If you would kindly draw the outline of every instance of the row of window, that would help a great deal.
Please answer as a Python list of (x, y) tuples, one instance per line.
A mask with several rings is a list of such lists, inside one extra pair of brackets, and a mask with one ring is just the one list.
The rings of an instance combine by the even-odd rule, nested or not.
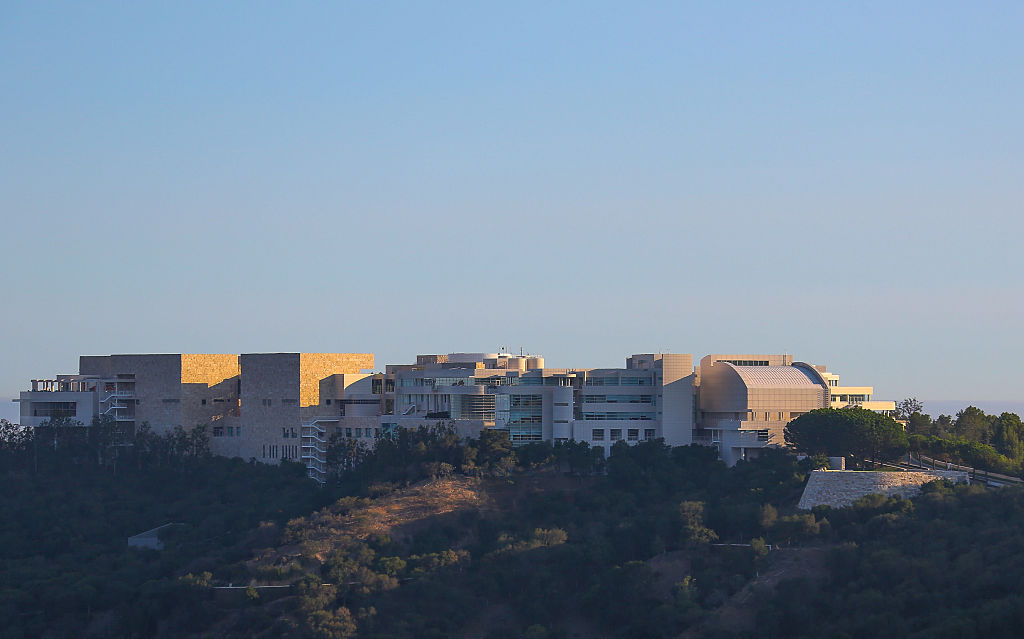
[(378, 378), (371, 381), (371, 392), (374, 394), (378, 394), (394, 392), (395, 388), (395, 379), (383, 379)]
[(836, 401), (857, 403), (861, 402), (870, 401), (870, 395), (862, 394), (841, 394), (839, 395), (833, 395), (831, 400)]
[(719, 360), (723, 362), (732, 364), (736, 366), (769, 366), (769, 362), (766, 360)]
[(235, 426), (213, 426), (212, 431), (212, 437), (221, 437), (225, 436), (225, 429), (226, 431), (226, 436), (231, 437), (238, 437), (242, 435), (242, 426), (233, 427)]
[(583, 395), (583, 403), (627, 403), (654, 404), (654, 400), (653, 395)]
[(349, 427), (345, 427), (345, 437), (350, 438), (379, 438), (381, 435), (381, 428), (372, 428), (368, 427), (364, 428), (355, 428), (353, 433), (353, 428)]
[(646, 421), (655, 419), (655, 414), (650, 412), (583, 412), (582, 415), (583, 420), (590, 421), (622, 421), (626, 420), (631, 421), (641, 420)]
[(588, 377), (586, 381), (586, 386), (653, 386), (653, 379), (647, 376), (639, 377)]
[(268, 459), (289, 459), (298, 460), (300, 457), (300, 447), (297, 445), (290, 445), (264, 444), (262, 447), (262, 457)]
[(514, 376), (492, 376), (490, 377), (473, 379), (475, 385), (494, 386), (517, 385), (520, 381), (518, 377)]
[(44, 417), (52, 419), (75, 417), (77, 413), (77, 406), (76, 402), (31, 402), (31, 412), (33, 417)]
[(517, 415), (510, 417), (509, 422), (511, 424), (539, 424), (543, 423), (542, 417), (538, 415)]
[(510, 395), (510, 407), (515, 408), (539, 408), (543, 406), (543, 399), (541, 395)]
[(409, 378), (396, 380), (399, 387), (423, 387), (446, 386), (464, 386), (469, 379), (465, 377), (440, 377), (432, 378), (425, 377), (421, 378)]
[[(634, 429), (626, 429), (627, 441), (638, 441), (640, 436), (640, 429)], [(623, 429), (609, 429), (609, 441), (618, 441), (622, 439)], [(605, 429), (592, 429), (592, 441), (605, 441)], [(655, 439), (656, 429), (644, 429), (643, 433), (645, 441)]]
[[(760, 421), (763, 415), (763, 421), (787, 421), (785, 412), (781, 411), (748, 411), (747, 415), (747, 419), (751, 421)], [(790, 419), (793, 419), (801, 413), (792, 413)]]
[(510, 432), (510, 438), (513, 443), (520, 443), (539, 442), (543, 440), (541, 433), (531, 432)]
[[(297, 405), (299, 400), (286, 398), (280, 400), (282, 405)], [(267, 398), (261, 399), (261, 404), (265, 407), (273, 407), (273, 399)], [(223, 401), (222, 399), (215, 399), (214, 402)], [(205, 405), (205, 400), (203, 402)]]

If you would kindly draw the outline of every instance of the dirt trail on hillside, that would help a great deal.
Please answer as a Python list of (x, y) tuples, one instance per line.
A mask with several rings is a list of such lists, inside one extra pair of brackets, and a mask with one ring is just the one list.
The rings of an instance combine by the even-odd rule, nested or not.
[[(459, 476), (425, 481), (382, 498), (352, 506), (351, 502), (344, 499), (303, 518), (289, 522), (288, 526), (300, 537), (291, 543), (267, 549), (246, 563), (250, 569), (271, 566), (287, 566), (293, 561), (322, 563), (329, 552), (345, 537), (363, 539), (376, 534), (388, 535), (397, 541), (409, 539), (420, 530), (445, 517), (462, 511), (484, 507), (488, 501), (482, 483), (477, 479)], [(283, 576), (273, 582), (291, 578)]]
[(369, 506), (355, 509), (343, 517), (340, 522), (343, 527), (348, 529), (348, 533), (361, 539), (373, 534), (387, 534), (393, 536), (408, 536), (423, 526), (429, 519), (465, 509), (485, 507), (487, 500), (479, 480), (466, 477), (454, 477), (427, 481), (380, 500)]

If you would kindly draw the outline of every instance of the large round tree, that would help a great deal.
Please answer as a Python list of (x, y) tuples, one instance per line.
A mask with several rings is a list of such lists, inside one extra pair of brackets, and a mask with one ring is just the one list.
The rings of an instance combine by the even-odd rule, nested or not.
[(810, 455), (819, 454), (848, 457), (858, 461), (869, 459), (873, 462), (893, 459), (905, 453), (908, 447), (908, 438), (902, 427), (890, 417), (856, 407), (838, 409), (818, 409), (800, 416), (789, 423), (785, 429), (785, 441), (796, 450)]

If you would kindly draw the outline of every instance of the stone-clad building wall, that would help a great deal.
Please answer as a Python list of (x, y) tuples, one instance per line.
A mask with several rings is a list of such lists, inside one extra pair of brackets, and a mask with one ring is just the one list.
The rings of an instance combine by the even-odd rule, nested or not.
[(337, 416), (340, 406), (336, 403), (321, 407), (321, 387), (334, 375), (355, 374), (374, 366), (374, 355), (367, 353), (269, 353), (264, 354), (159, 354), (84, 356), (80, 358), (80, 374), (116, 380), (119, 386), (133, 384), (134, 396), (119, 400), (129, 405), (118, 415), (131, 414), (137, 427), (145, 422), (157, 433), (165, 433), (177, 426), (189, 429), (199, 425), (206, 425), (213, 454), (277, 463), (281, 459), (301, 460), (301, 423), (325, 409)]
[(299, 397), (301, 406), (307, 409), (303, 411), (304, 417), (317, 415), (316, 409), (321, 403), (320, 393), (321, 387), (321, 381), (335, 374), (358, 374), (364, 369), (371, 370), (374, 365), (374, 357), (372, 353), (301, 353), (300, 358), (300, 381)]
[[(124, 400), (130, 404), (126, 414), (133, 415), (136, 426), (146, 423), (157, 433), (166, 432), (182, 424), (180, 400), (181, 388), (180, 380), (181, 366), (180, 354), (147, 354), (139, 355), (84, 356), (80, 358), (80, 375), (96, 375), (106, 378), (121, 377), (125, 382), (135, 380), (134, 397)], [(105, 392), (101, 390), (99, 394), (103, 397)]]
[[(181, 354), (181, 412), (182, 426), (187, 429), (199, 425), (205, 425), (210, 436), (211, 450), (215, 455), (240, 456), (241, 441), (235, 429), (240, 426), (239, 413), (239, 396), (240, 372), (238, 355), (230, 354)], [(214, 437), (215, 432), (221, 435)]]
[[(244, 354), (240, 356), (241, 394), (240, 424), (242, 435), (238, 437), (237, 450), (230, 454), (247, 459), (251, 458), (270, 463), (276, 463), (282, 459), (301, 460), (301, 424), (324, 411), (320, 406), (321, 381), (334, 375), (356, 373), (374, 366), (373, 354), (327, 353), (274, 353), (270, 354)], [(332, 405), (331, 411), (336, 412), (338, 408)]]
[[(81, 375), (96, 375), (109, 379), (117, 379), (119, 383), (134, 382), (134, 396), (123, 401), (129, 403), (128, 413), (134, 416), (134, 424), (138, 426), (146, 423), (157, 433), (167, 432), (179, 425), (187, 429), (203, 424), (209, 428), (238, 416), (238, 383), (239, 367), (237, 355), (210, 354), (132, 354), (134, 355), (81, 356), (79, 369)], [(101, 398), (107, 393), (100, 389)]]
[[(301, 433), (299, 413), (300, 383), (300, 355), (296, 353), (269, 353), (265, 354), (244, 354), (240, 356), (241, 384), (241, 397), (242, 451), (237, 455), (246, 459), (253, 457), (261, 461), (276, 463), (282, 459), (300, 460)], [(295, 437), (290, 436), (293, 428), (295, 432)]]
[(798, 505), (799, 509), (809, 510), (818, 505), (826, 505), (837, 508), (849, 506), (862, 497), (872, 494), (878, 494), (907, 498), (919, 494), (921, 486), (932, 481), (944, 479), (957, 483), (970, 483), (967, 472), (926, 470), (920, 471), (890, 472), (817, 470), (812, 472)]

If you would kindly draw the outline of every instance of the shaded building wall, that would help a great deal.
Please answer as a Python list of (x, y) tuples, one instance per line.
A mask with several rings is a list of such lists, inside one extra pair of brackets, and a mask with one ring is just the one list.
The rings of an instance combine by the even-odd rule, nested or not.
[(337, 407), (321, 401), (321, 388), (339, 390), (336, 386), (340, 380), (330, 380), (333, 376), (343, 374), (358, 374), (363, 369), (373, 369), (374, 355), (366, 353), (278, 353), (274, 354), (244, 354), (240, 356), (241, 394), (241, 422), (242, 432), (238, 455), (244, 458), (253, 457), (260, 461), (277, 463), (282, 459), (301, 460), (301, 424), (324, 414), (338, 415)]
[[(300, 399), (300, 355), (296, 353), (269, 353), (265, 354), (244, 354), (240, 356), (241, 394), (240, 419), (243, 433), (239, 447), (242, 452), (239, 456), (247, 459), (251, 457), (267, 463), (277, 463), (282, 459), (299, 460), (301, 456)], [(292, 438), (292, 428), (296, 434)]]
[(241, 430), (239, 389), (240, 383), (239, 356), (231, 354), (182, 354), (181, 359), (181, 400), (182, 426), (187, 429), (197, 425), (205, 425), (210, 436), (211, 450), (214, 454), (229, 456), (243, 456), (244, 448), (241, 439), (244, 434)]
[[(130, 406), (126, 414), (133, 415), (135, 427), (147, 422), (154, 433), (165, 433), (182, 424), (181, 399), (181, 354), (139, 354), (134, 355), (86, 356), (80, 357), (80, 374), (101, 376), (107, 378), (134, 376), (134, 397), (126, 400)], [(101, 388), (98, 392), (101, 400), (105, 393)]]
[(661, 436), (665, 438), (665, 443), (671, 446), (690, 445), (693, 441), (694, 415), (694, 372), (691, 354), (663, 354), (660, 359), (661, 367), (661, 413), (660, 418)]

